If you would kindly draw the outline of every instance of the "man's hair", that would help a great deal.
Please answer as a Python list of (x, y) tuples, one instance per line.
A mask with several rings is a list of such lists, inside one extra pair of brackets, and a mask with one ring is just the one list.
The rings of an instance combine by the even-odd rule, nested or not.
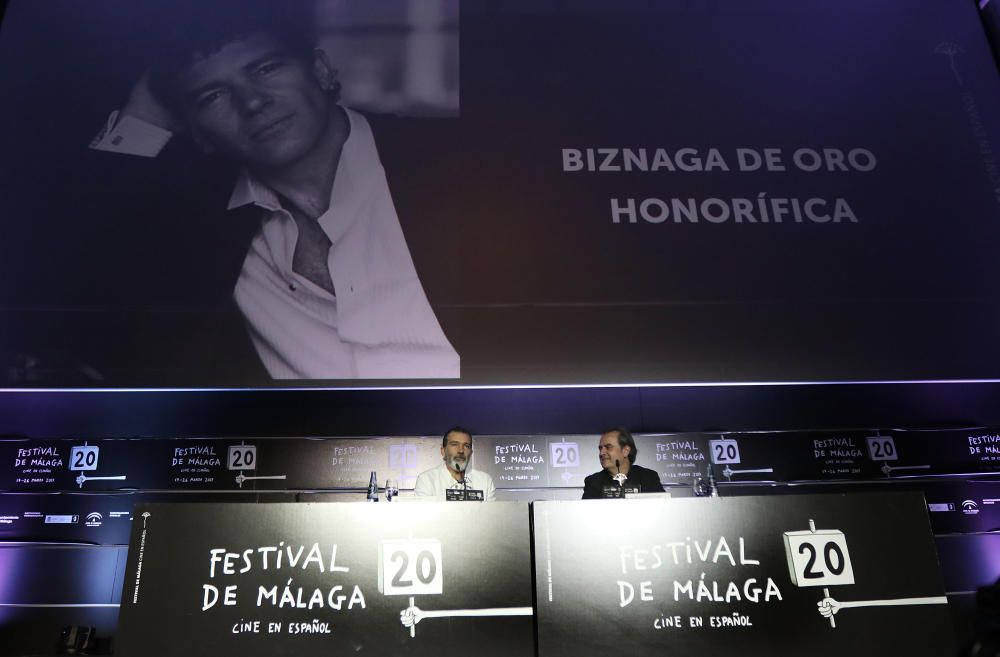
[(623, 427), (613, 427), (602, 432), (602, 436), (607, 434), (614, 433), (618, 434), (619, 448), (630, 447), (630, 451), (628, 455), (629, 463), (634, 464), (638, 453), (638, 449), (636, 445), (633, 437), (629, 430)]
[(457, 426), (457, 425), (447, 430), (443, 435), (442, 440), (442, 447), (447, 447), (448, 437), (451, 433), (462, 433), (469, 436), (471, 442), (472, 435), (470, 431), (461, 426)]
[(179, 118), (183, 117), (184, 104), (177, 92), (176, 83), (178, 76), (196, 62), (221, 50), (225, 45), (257, 33), (264, 33), (274, 38), (288, 54), (307, 63), (311, 63), (316, 40), (312, 25), (312, 2), (285, 2), (266, 0), (172, 0), (166, 10), (161, 8), (162, 24), (158, 30), (156, 49), (158, 53), (149, 69), (150, 89), (158, 101)]

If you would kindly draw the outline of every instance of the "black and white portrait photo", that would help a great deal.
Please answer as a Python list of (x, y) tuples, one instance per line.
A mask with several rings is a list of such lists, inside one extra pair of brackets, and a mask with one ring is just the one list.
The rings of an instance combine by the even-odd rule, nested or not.
[[(365, 2), (232, 0), (128, 3), (35, 3), (14, 1), (4, 22), (4, 43), (55, 59), (41, 30), (72, 32), (75, 16), (85, 22), (66, 44), (81, 66), (61, 67), (49, 85), (31, 92), (61, 98), (47, 117), (31, 116), (22, 124), (30, 132), (69, 116), (74, 128), (104, 105), (105, 111), (84, 140), (57, 130), (58, 142), (40, 147), (56, 152), (34, 167), (50, 179), (12, 188), (11, 194), (34, 219), (26, 242), (45, 242), (66, 256), (53, 259), (51, 287), (35, 277), (16, 323), (17, 337), (2, 344), (4, 376), (9, 383), (168, 385), (252, 385), (270, 380), (458, 379), (461, 361), (436, 316), (411, 252), (411, 234), (433, 229), (420, 218), (434, 209), (434, 187), (423, 182), (428, 152), (448, 151), (448, 126), (457, 116), (457, 3), (391, 2), (374, 15)], [(38, 72), (17, 69), (6, 56), (1, 74), (24, 86)], [(42, 153), (22, 136), (3, 156), (11, 163), (19, 150), (34, 160)], [(60, 210), (43, 207), (49, 194)]]
[(1000, 240), (999, 91), (992, 55), (975, 6), (934, 3), (874, 8), (871, 2), (682, 2), (520, 0), (7, 0), (0, 29), (0, 194), (0, 383), (9, 388), (341, 388), (993, 379), (1000, 359), (994, 245)]

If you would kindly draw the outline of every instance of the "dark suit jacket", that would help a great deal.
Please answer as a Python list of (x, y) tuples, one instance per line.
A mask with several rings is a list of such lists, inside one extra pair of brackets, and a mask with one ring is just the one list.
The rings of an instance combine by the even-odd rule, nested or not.
[[(638, 465), (632, 464), (629, 468), (625, 488), (639, 488), (640, 493), (664, 492), (658, 473)], [(619, 486), (612, 476), (606, 469), (585, 477), (583, 499), (599, 499), (604, 497), (604, 487), (609, 486)]]

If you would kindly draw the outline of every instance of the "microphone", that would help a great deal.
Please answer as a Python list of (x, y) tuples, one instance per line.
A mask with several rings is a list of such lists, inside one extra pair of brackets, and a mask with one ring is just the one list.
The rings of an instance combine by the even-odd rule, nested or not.
[(453, 465), (454, 469), (461, 475), (461, 479), (459, 483), (461, 483), (463, 488), (463, 493), (467, 496), (467, 480), (465, 474), (467, 463), (456, 460), (454, 460)]
[(628, 476), (622, 474), (620, 470), (620, 463), (619, 459), (615, 459), (615, 463), (617, 475), (613, 478), (618, 482), (620, 488), (618, 498), (624, 498), (625, 492), (624, 484)]

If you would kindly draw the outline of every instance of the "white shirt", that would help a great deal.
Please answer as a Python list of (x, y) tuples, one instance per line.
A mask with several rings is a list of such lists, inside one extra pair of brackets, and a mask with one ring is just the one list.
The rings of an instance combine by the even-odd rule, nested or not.
[(272, 377), (281, 379), (408, 378), (459, 378), (459, 358), (442, 331), (424, 293), (410, 257), (367, 119), (346, 108), (351, 130), (343, 146), (327, 211), (316, 220), (332, 243), (327, 261), (336, 297), (293, 271), (291, 266), (299, 231), (293, 217), (281, 207), (277, 194), (245, 174), (238, 182), (230, 200), (230, 208), (252, 203), (268, 211), (250, 248), (233, 295), (248, 324), (257, 352)]
[[(460, 359), (443, 332), (420, 284), (397, 216), (369, 124), (363, 116), (344, 107), (351, 129), (343, 146), (327, 211), (316, 220), (332, 243), (327, 262), (336, 296), (291, 270), (298, 233), (297, 225), (273, 191), (243, 172), (230, 197), (229, 209), (253, 203), (267, 212), (244, 261), (233, 296), (247, 323), (256, 351), (271, 377), (278, 379), (319, 379), (460, 378)], [(154, 157), (171, 133), (126, 115), (114, 115), (91, 147)]]
[[(418, 476), (414, 488), (414, 492), (417, 497), (445, 501), (445, 490), (450, 489), (461, 490), (464, 486), (455, 479), (443, 462), (441, 465), (423, 472)], [(493, 480), (489, 474), (469, 468), (465, 473), (467, 488), (483, 491), (485, 501), (496, 501), (496, 491)]]

